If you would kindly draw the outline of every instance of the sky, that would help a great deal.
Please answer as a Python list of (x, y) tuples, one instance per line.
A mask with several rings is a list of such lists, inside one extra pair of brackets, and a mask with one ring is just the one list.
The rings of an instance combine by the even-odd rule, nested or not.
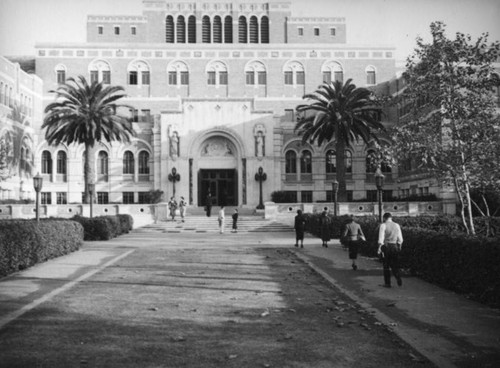
[[(429, 26), (431, 22), (439, 20), (447, 24), (447, 36), (452, 39), (457, 31), (468, 34), (476, 38), (486, 31), (490, 34), (489, 41), (500, 41), (500, 0), (291, 0), (292, 8), (292, 16), (329, 17), (345, 17), (347, 25), (347, 43), (353, 45), (379, 45), (396, 47), (396, 59), (403, 62), (415, 49), (417, 35), (429, 42), (430, 38)], [(87, 15), (142, 15), (142, 0), (0, 0), (0, 55), (9, 56), (35, 56), (35, 43), (58, 42), (84, 43), (86, 36), (86, 23)], [(180, 2), (188, 1), (193, 2), (197, 0), (176, 0)], [(243, 0), (232, 0), (236, 3)]]

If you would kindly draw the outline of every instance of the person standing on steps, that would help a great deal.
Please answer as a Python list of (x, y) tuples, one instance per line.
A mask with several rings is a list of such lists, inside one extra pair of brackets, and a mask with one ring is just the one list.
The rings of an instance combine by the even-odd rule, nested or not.
[(177, 203), (175, 199), (176, 198), (172, 196), (168, 204), (168, 206), (170, 211), (170, 215), (173, 222), (175, 219), (175, 213), (177, 209)]
[(219, 226), (220, 234), (224, 234), (225, 218), (224, 206), (221, 206), (220, 210), (219, 211), (218, 218), (218, 222)]
[(205, 200), (205, 209), (207, 217), (209, 217), (211, 216), (212, 200), (211, 194), (209, 191), (208, 193)]
[(233, 219), (232, 226), (232, 232), (238, 233), (237, 232), (237, 223), (239, 214), (238, 213), (238, 209), (235, 209), (233, 214), (232, 215), (232, 221)]
[(323, 211), (323, 212), (319, 220), (322, 243), (322, 247), (328, 248), (327, 242), (331, 239), (330, 236), (330, 220), (327, 215), (327, 211)]
[(384, 287), (391, 287), (391, 270), (397, 282), (398, 286), (402, 286), (402, 281), (399, 268), (399, 256), (403, 241), (401, 229), (399, 224), (393, 222), (391, 213), (384, 213), (383, 218), (384, 222), (380, 225), (378, 239), (378, 255), (382, 257), (383, 265)]
[(349, 215), (349, 221), (345, 228), (342, 238), (345, 242), (348, 248), (349, 252), (349, 257), (352, 261), (352, 269), (356, 271), (358, 267), (356, 263), (359, 247), (362, 241), (366, 240), (360, 225), (356, 223), (353, 215)]
[(300, 210), (297, 210), (297, 214), (295, 217), (294, 230), (295, 228), (296, 238), (295, 247), (299, 247), (299, 240), (300, 242), (300, 247), (303, 248), (303, 244), (305, 227), (305, 219), (302, 213), (302, 210), (298, 209)]
[(185, 218), (187, 203), (184, 198), (184, 197), (181, 196), (180, 199), (181, 199), (179, 203), (180, 213), (180, 217), (181, 215), (182, 222), (185, 222)]

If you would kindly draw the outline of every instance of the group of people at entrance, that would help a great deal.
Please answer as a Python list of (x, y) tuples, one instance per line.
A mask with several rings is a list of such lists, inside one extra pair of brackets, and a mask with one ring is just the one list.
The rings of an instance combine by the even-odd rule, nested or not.
[[(221, 198), (220, 208), (217, 220), (218, 221), (219, 231), (221, 234), (224, 233), (225, 223), (225, 198)], [(212, 201), (212, 197), (209, 191), (205, 200), (205, 209), (207, 217), (211, 217)], [(232, 215), (232, 232), (237, 232), (237, 224), (239, 215), (238, 213), (238, 209), (234, 209), (234, 213)]]
[(180, 201), (178, 204), (174, 196), (172, 196), (169, 201), (168, 203), (169, 213), (172, 220), (173, 221), (175, 221), (176, 212), (179, 207), (179, 209), (180, 215), (183, 223), (185, 220), (185, 216), (187, 207), (187, 203), (184, 198), (185, 197), (180, 196)]
[[(383, 217), (383, 222), (379, 228), (377, 241), (378, 245), (377, 253), (382, 261), (383, 265), (384, 287), (391, 287), (391, 271), (396, 280), (398, 286), (402, 286), (402, 280), (399, 268), (399, 254), (401, 250), (403, 239), (400, 225), (392, 221), (392, 215), (386, 212)], [(358, 270), (357, 259), (360, 245), (367, 240), (366, 239), (361, 227), (355, 220), (354, 216), (351, 215), (347, 224), (342, 232), (341, 241), (347, 246), (349, 254), (349, 258), (352, 262), (351, 266), (353, 270)], [(319, 219), (320, 233), (322, 241), (322, 247), (328, 248), (328, 242), (331, 238), (331, 224), (327, 212), (324, 210)], [(299, 247), (303, 248), (303, 244), (306, 221), (301, 210), (298, 210), (295, 219), (294, 226), (296, 234), (296, 238), (295, 247)]]

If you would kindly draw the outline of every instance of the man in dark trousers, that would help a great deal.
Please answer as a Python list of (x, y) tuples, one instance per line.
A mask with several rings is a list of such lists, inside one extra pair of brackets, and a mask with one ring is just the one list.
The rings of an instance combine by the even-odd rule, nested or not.
[(300, 242), (300, 247), (303, 248), (303, 244), (305, 227), (305, 220), (302, 214), (302, 210), (297, 210), (297, 214), (295, 217), (295, 222), (294, 226), (296, 234), (296, 240), (295, 247), (299, 247), (299, 240)]
[(397, 282), (398, 286), (402, 286), (402, 281), (399, 268), (399, 255), (403, 241), (400, 225), (392, 221), (392, 215), (389, 213), (385, 213), (383, 217), (384, 222), (380, 226), (378, 240), (378, 255), (382, 257), (384, 273), (384, 287), (391, 287), (391, 270)]
[(211, 216), (212, 200), (211, 194), (209, 191), (206, 198), (205, 208), (207, 217), (209, 217)]
[(360, 242), (366, 240), (360, 225), (356, 223), (353, 215), (349, 215), (349, 221), (345, 228), (342, 238), (345, 241), (349, 251), (349, 257), (352, 261), (352, 266), (353, 270), (357, 270), (357, 265), (356, 263)]
[(238, 214), (238, 209), (234, 209), (234, 213), (232, 215), (232, 232), (237, 232), (237, 228)]

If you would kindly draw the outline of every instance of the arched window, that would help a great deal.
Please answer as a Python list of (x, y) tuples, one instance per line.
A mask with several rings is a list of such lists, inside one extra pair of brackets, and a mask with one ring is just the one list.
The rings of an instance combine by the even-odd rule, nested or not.
[(175, 38), (174, 37), (174, 20), (172, 16), (170, 15), (169, 14), (166, 18), (166, 43), (174, 43)]
[(196, 17), (192, 15), (188, 17), (188, 43), (196, 43)]
[(98, 82), (102, 82), (104, 84), (110, 84), (111, 82), (110, 66), (107, 62), (100, 60), (91, 62), (88, 68), (90, 76), (90, 83)]
[(285, 169), (286, 174), (295, 174), (297, 171), (297, 155), (295, 151), (290, 150), (286, 152), (285, 157), (286, 160)]
[(326, 62), (328, 63), (323, 64), (322, 68), (323, 82), (328, 83), (338, 81), (342, 83), (343, 83), (343, 69), (341, 65), (337, 62), (333, 61)]
[(345, 161), (346, 173), (352, 173), (352, 154), (350, 151), (346, 150), (345, 153)]
[(296, 61), (291, 61), (293, 62), (288, 62), (285, 66), (283, 70), (284, 74), (284, 85), (305, 85), (305, 75), (304, 68), (302, 64)]
[(41, 164), (42, 174), (52, 174), (52, 162), (51, 153), (48, 151), (43, 151), (42, 154), (41, 160)]
[(123, 156), (123, 174), (134, 174), (134, 156), (131, 151), (126, 151)]
[(246, 85), (267, 85), (267, 78), (266, 69), (263, 63), (258, 61), (249, 62), (245, 67)]
[(238, 31), (239, 43), (247, 43), (247, 32), (248, 34), (247, 26), (247, 22), (246, 17), (242, 16), (240, 16), (238, 22)]
[(300, 161), (300, 173), (303, 174), (311, 174), (312, 172), (312, 155), (310, 151), (309, 150), (305, 150), (301, 152)]
[(186, 27), (185, 20), (184, 16), (180, 15), (177, 19), (176, 29), (177, 43), (186, 43)]
[(205, 43), (211, 43), (211, 22), (209, 16), (205, 15), (202, 19), (202, 42)]
[(128, 67), (128, 79), (129, 85), (150, 85), (150, 72), (148, 64), (143, 61), (135, 61), (130, 63)]
[(336, 152), (333, 150), (328, 150), (326, 153), (326, 165), (325, 169), (327, 174), (337, 173), (336, 172)]
[(376, 71), (375, 67), (371, 66), (369, 66), (365, 69), (366, 75), (366, 84), (369, 85), (375, 85), (376, 83)]
[(63, 151), (59, 151), (57, 154), (57, 174), (66, 175), (67, 173), (67, 156), (65, 152)]
[(189, 74), (187, 66), (184, 62), (180, 61), (174, 61), (168, 65), (167, 69), (168, 77), (168, 81), (169, 85), (189, 85)]
[(252, 16), (251, 18), (250, 16), (249, 27), (249, 33), (250, 43), (258, 43), (259, 41), (259, 36), (258, 21), (256, 16)]
[(374, 173), (376, 170), (377, 166), (375, 163), (376, 154), (375, 153), (373, 150), (371, 150), (367, 152), (365, 162), (366, 169), (366, 173)]
[(139, 154), (139, 159), (138, 163), (139, 167), (138, 168), (138, 172), (140, 175), (143, 174), (148, 174), (150, 173), (149, 162), (149, 153), (145, 151), (141, 151)]
[(216, 16), (214, 17), (213, 26), (213, 42), (216, 43), (222, 43), (222, 22), (220, 16)]
[(228, 74), (226, 65), (220, 61), (215, 61), (208, 64), (206, 71), (207, 71), (207, 85), (228, 85)]
[(97, 174), (100, 175), (108, 175), (108, 154), (104, 151), (100, 151), (98, 155), (97, 168)]
[(64, 65), (60, 64), (58, 64), (55, 69), (56, 75), (56, 80), (58, 84), (64, 84), (66, 80), (66, 68)]
[(267, 16), (263, 16), (261, 19), (261, 43), (265, 44), (269, 43), (269, 20)]
[(233, 21), (231, 16), (226, 16), (224, 20), (224, 43), (233, 43)]

